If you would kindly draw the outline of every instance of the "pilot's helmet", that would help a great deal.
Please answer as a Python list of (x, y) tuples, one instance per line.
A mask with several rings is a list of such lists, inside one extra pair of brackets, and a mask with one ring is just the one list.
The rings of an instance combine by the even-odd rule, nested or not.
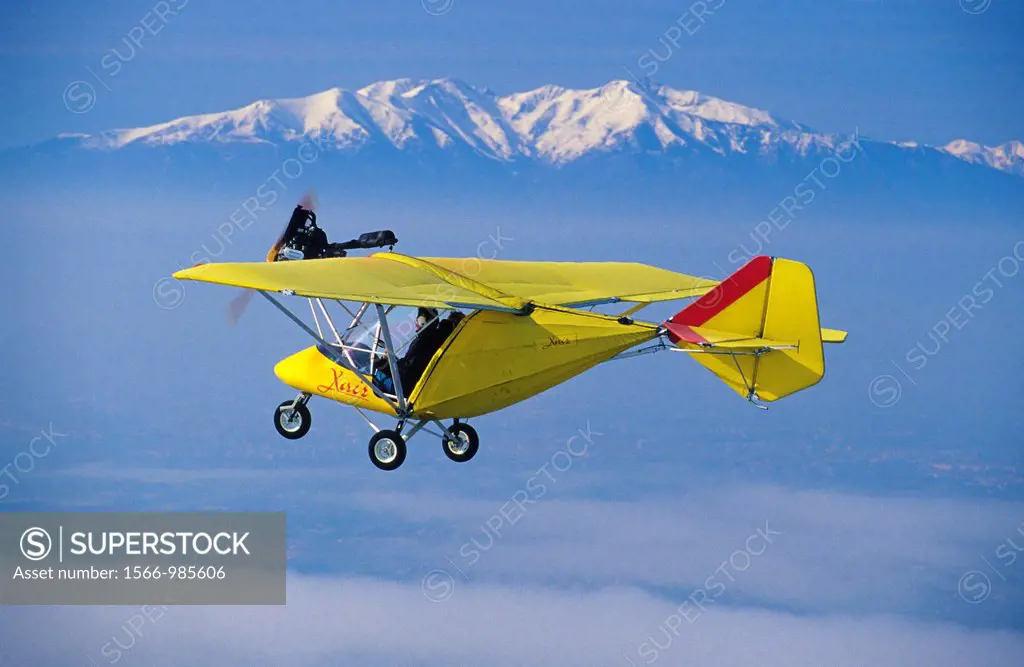
[(438, 317), (438, 312), (436, 308), (430, 307), (419, 307), (418, 309), (416, 321), (416, 327), (417, 331), (421, 329), (431, 322), (435, 321)]

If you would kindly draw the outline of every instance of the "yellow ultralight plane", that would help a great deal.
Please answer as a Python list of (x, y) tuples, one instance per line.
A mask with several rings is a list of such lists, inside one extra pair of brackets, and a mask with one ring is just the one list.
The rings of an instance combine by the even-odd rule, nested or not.
[[(637, 263), (603, 262), (538, 262), (416, 257), (381, 251), (370, 256), (264, 262), (203, 264), (174, 273), (175, 277), (257, 290), (318, 343), (281, 360), (274, 369), (280, 380), (301, 393), (278, 406), (273, 417), (279, 434), (292, 440), (304, 436), (312, 423), (307, 401), (315, 395), (353, 406), (374, 430), (368, 449), (371, 460), (381, 470), (396, 470), (406, 458), (406, 442), (422, 429), (440, 438), (447, 457), (460, 463), (472, 459), (480, 445), (476, 431), (463, 420), (497, 411), (549, 389), (605, 361), (666, 350), (687, 352), (734, 390), (758, 407), (819, 383), (824, 374), (823, 343), (842, 343), (847, 332), (820, 328), (814, 280), (811, 270), (800, 262), (759, 255), (720, 283)], [(415, 386), (402, 388), (396, 364), (398, 354), (388, 316), (398, 306), (470, 311), (430, 360)], [(660, 324), (634, 320), (631, 315), (653, 302), (692, 299), (684, 309)], [(308, 298), (315, 329), (289, 310), (274, 294)], [(387, 393), (372, 378), (373, 361), (389, 364), (394, 383)], [(350, 325), (339, 332), (324, 302), (334, 301), (352, 317)], [(395, 429), (381, 429), (366, 415), (366, 410), (397, 418)], [(600, 304), (633, 303), (623, 313), (608, 315), (586, 309)], [(372, 336), (372, 346), (354, 343), (359, 329)], [(371, 366), (360, 365), (358, 358), (371, 359)], [(372, 308), (376, 321), (364, 322)]]

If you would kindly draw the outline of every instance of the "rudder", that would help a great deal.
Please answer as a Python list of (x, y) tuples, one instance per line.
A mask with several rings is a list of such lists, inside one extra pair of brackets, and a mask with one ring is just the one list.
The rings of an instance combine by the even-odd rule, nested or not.
[(804, 263), (760, 255), (753, 259), (709, 292), (663, 323), (672, 341), (679, 347), (694, 353), (694, 358), (745, 398), (771, 402), (817, 384), (824, 375), (824, 356), (813, 273)]

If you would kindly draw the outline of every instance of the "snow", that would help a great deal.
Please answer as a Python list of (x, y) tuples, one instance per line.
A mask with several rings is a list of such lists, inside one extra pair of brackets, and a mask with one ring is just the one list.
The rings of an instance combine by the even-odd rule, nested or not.
[(502, 98), (500, 105), (512, 128), (535, 148), (535, 154), (554, 163), (568, 162), (594, 150), (604, 150), (617, 147), (629, 142), (635, 129), (650, 116), (642, 96), (619, 82), (613, 82), (603, 87), (589, 90), (568, 90), (550, 86), (526, 93)]
[[(644, 86), (636, 82), (617, 80), (592, 89), (573, 89), (551, 85), (501, 96), (452, 78), (421, 80), (405, 78), (374, 83), (355, 91), (334, 88), (301, 98), (258, 101), (236, 110), (191, 116), (147, 127), (114, 130), (94, 135), (60, 135), (87, 148), (118, 149), (131, 144), (164, 145), (183, 143), (277, 143), (299, 141), (316, 134), (336, 150), (355, 150), (370, 142), (385, 142), (402, 151), (434, 147), (450, 151), (460, 146), (503, 163), (525, 158), (559, 166), (590, 154), (623, 151), (673, 150), (683, 146), (720, 155), (773, 154), (784, 150), (804, 155), (828, 152), (848, 136), (818, 133), (798, 123), (773, 116), (769, 112), (689, 90)], [(962, 138), (935, 149), (961, 160), (1024, 176), (1024, 144), (1016, 140), (990, 148)], [(924, 146), (913, 141), (891, 142), (897, 149), (912, 150)]]
[(940, 151), (970, 163), (982, 165), (1009, 173), (1024, 176), (1024, 143), (1015, 140), (993, 147), (984, 146), (964, 139), (957, 139), (939, 148)]
[(716, 98), (702, 95), (696, 91), (676, 90), (665, 87), (660, 87), (659, 92), (673, 110), (689, 114), (706, 120), (748, 126), (766, 126), (777, 127), (781, 124), (767, 112), (762, 110), (744, 106)]
[(1024, 142), (1014, 140), (1001, 145), (999, 148), (1003, 150), (1007, 155), (1019, 158), (1024, 159)]
[(947, 153), (958, 156), (972, 156), (981, 154), (983, 147), (976, 143), (961, 139), (957, 139), (947, 144), (943, 149)]

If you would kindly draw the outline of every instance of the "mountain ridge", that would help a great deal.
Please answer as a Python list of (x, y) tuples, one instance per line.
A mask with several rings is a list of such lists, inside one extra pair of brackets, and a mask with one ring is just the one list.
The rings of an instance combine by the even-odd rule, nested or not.
[[(115, 150), (131, 146), (167, 146), (181, 144), (284, 144), (313, 138), (330, 150), (355, 153), (374, 144), (386, 144), (399, 151), (448, 150), (462, 146), (485, 158), (501, 162), (531, 161), (558, 167), (588, 156), (620, 152), (674, 155), (698, 153), (724, 157), (757, 157), (775, 159), (786, 153), (802, 157), (830, 153), (857, 135), (818, 132), (803, 124), (774, 116), (770, 112), (693, 91), (620, 80), (593, 89), (575, 89), (549, 84), (530, 90), (501, 96), (456, 79), (404, 79), (378, 81), (357, 90), (333, 88), (301, 98), (262, 99), (234, 110), (188, 116), (150, 126), (111, 130), (95, 134), (61, 134), (57, 138), (89, 150)], [(1014, 140), (990, 147), (961, 138), (937, 147), (912, 141), (873, 141), (903, 151), (935, 151), (961, 161), (1024, 177), (1024, 143)]]

